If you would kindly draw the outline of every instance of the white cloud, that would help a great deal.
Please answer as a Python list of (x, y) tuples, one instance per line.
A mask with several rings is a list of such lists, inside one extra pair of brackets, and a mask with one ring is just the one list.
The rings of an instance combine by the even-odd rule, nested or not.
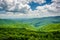
[[(37, 10), (32, 11), (32, 10), (28, 4), (28, 3), (32, 1), (36, 2), (40, 4), (46, 2), (43, 0), (17, 0), (19, 1), (15, 0), (8, 0), (10, 1), (6, 0), (4, 1), (8, 3), (6, 4), (7, 6), (6, 10), (11, 11), (18, 11), (16, 13), (12, 12), (5, 12), (5, 13), (4, 15), (2, 11), (1, 13), (3, 14), (0, 14), (0, 18), (38, 18), (43, 17), (56, 16), (60, 16), (60, 2), (59, 4), (60, 1), (58, 0), (51, 0), (54, 1), (52, 4), (48, 5), (47, 4), (43, 6), (39, 6), (35, 9)], [(3, 6), (0, 6), (0, 9), (2, 9), (5, 4), (4, 3), (0, 1), (0, 4), (3, 4)]]
[[(33, 1), (39, 3), (44, 3), (46, 1), (42, 0), (8, 0), (10, 1), (6, 0), (0, 0), (0, 7), (2, 7), (2, 8), (5, 7), (5, 10), (11, 11), (11, 10), (15, 11), (16, 8), (19, 10), (23, 8), (24, 7), (30, 8), (28, 4), (29, 3)], [(2, 6), (2, 5), (3, 5), (4, 6)]]
[(43, 0), (32, 0), (35, 2), (41, 4), (41, 3), (45, 3), (47, 1)]
[(39, 5), (36, 9), (40, 11), (40, 14), (42, 11), (42, 16), (44, 12), (46, 14), (47, 12), (47, 15), (51, 15), (52, 13), (53, 16), (56, 15), (54, 16), (58, 15), (56, 16), (60, 15), (60, 2), (59, 5), (57, 3), (60, 1), (55, 1), (50, 5), (40, 6)]

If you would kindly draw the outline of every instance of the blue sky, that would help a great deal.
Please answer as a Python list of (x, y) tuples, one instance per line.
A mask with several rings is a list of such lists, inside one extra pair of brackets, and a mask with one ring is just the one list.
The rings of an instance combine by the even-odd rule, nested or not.
[(32, 10), (35, 10), (37, 6), (43, 6), (47, 4), (50, 5), (52, 2), (52, 0), (46, 0), (46, 2), (41, 4), (33, 2), (33, 1), (30, 3), (29, 4)]

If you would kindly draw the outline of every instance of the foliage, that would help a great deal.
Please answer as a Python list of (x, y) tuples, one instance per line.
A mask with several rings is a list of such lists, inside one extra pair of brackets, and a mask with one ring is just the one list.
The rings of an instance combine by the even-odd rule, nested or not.
[(0, 28), (0, 40), (60, 40), (60, 32), (59, 31), (49, 32), (43, 32), (35, 31), (27, 30), (24, 28)]
[(48, 24), (44, 26), (40, 27), (39, 31), (40, 29), (40, 31), (49, 32), (56, 31), (60, 31), (60, 23), (56, 23), (54, 24)]
[[(33, 25), (28, 23), (13, 21), (15, 20), (6, 20), (0, 19), (0, 40), (60, 40), (60, 23), (53, 23), (41, 26), (36, 27)], [(34, 23), (35, 23), (35, 22), (34, 21)]]

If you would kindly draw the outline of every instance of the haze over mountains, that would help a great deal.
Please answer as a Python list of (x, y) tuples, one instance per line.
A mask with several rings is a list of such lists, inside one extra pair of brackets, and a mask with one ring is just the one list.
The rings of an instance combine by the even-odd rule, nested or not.
[(37, 18), (25, 19), (0, 19), (0, 24), (7, 24), (12, 23), (12, 24), (16, 23), (20, 23), (23, 24), (21, 23), (26, 24), (24, 23), (28, 24), (27, 23), (35, 26), (36, 27), (45, 25), (50, 24), (60, 23), (60, 16), (57, 16), (53, 17), (47, 17), (41, 18)]

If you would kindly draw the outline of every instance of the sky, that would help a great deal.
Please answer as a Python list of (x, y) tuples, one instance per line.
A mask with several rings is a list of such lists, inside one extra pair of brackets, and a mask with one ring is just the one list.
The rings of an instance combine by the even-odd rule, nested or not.
[(0, 0), (0, 19), (9, 19), (13, 18), (11, 19), (16, 18), (38, 18), (47, 17), (56, 16), (60, 16), (60, 0), (8, 0), (10, 1), (6, 0)]

